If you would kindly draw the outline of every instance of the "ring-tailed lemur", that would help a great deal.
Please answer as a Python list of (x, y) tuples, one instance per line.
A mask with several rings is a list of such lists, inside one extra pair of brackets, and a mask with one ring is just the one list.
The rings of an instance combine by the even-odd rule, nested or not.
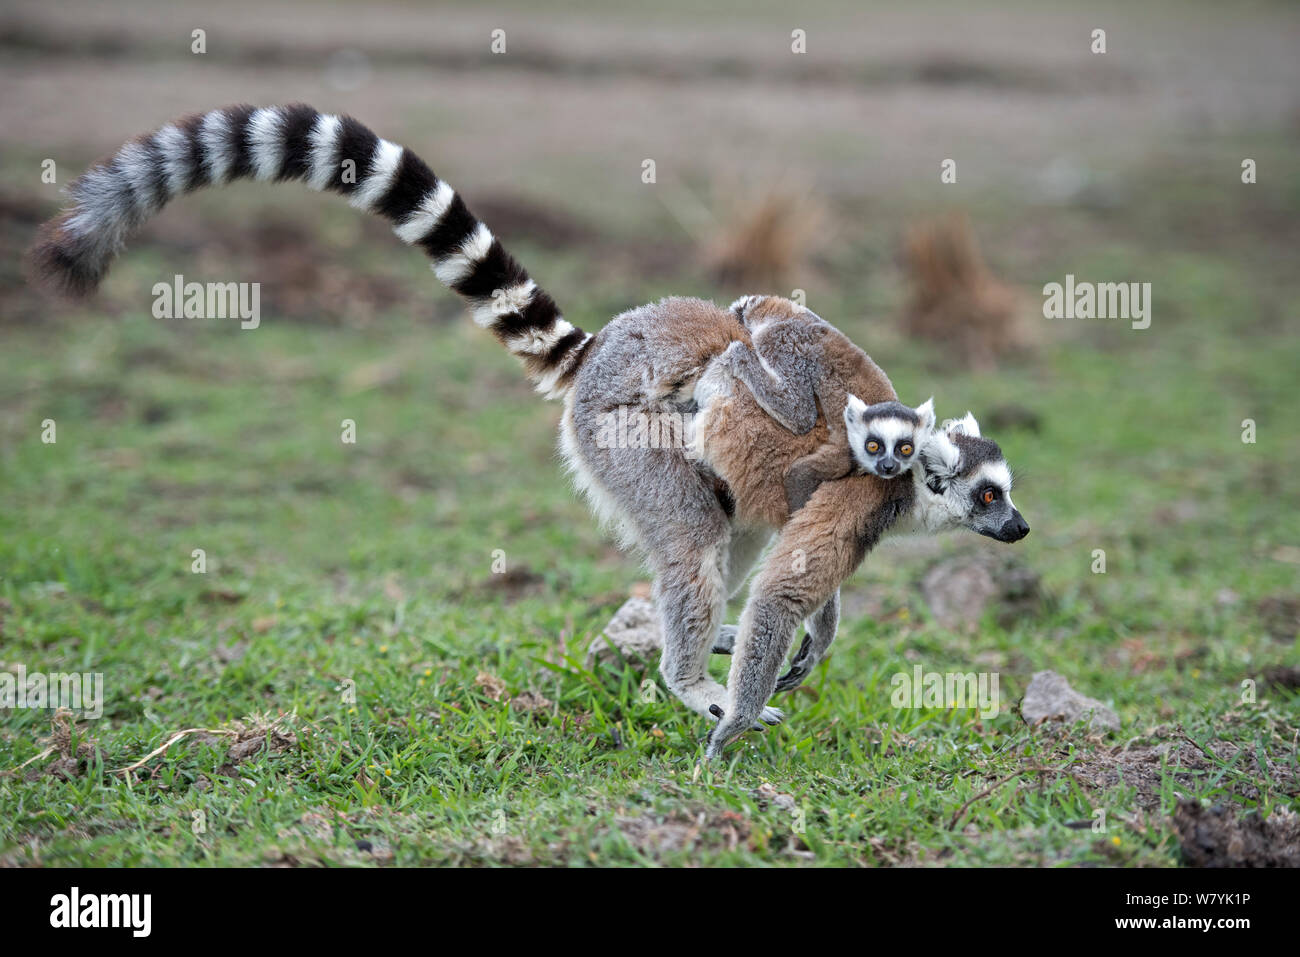
[[(1029, 527), (1011, 501), (1011, 474), (997, 444), (981, 436), (977, 420), (969, 411), (962, 420), (951, 419), (925, 435), (910, 469), (914, 505), (882, 533), (882, 539), (909, 534), (935, 534), (962, 527), (1002, 542), (1015, 542), (1028, 535)], [(818, 627), (815, 618), (808, 621), (808, 631), (787, 671), (777, 682), (775, 690), (779, 692), (796, 688), (827, 652), (834, 638), (834, 628)], [(739, 628), (728, 625), (721, 627), (712, 652), (732, 655)], [(838, 604), (838, 591), (833, 601)]]
[[(599, 513), (620, 522), (628, 540), (642, 549), (655, 574), (654, 592), (666, 643), (660, 672), (673, 692), (699, 714), (723, 714), (710, 739), (708, 757), (758, 720), (779, 721), (780, 712), (766, 705), (800, 619), (827, 645), (838, 621), (838, 586), (888, 528), (914, 504), (915, 485), (864, 475), (823, 483), (795, 515), (789, 513), (783, 482), (788, 466), (826, 441), (825, 422), (797, 437), (769, 417), (744, 388), (713, 399), (701, 413), (707, 461), (699, 461), (682, 448), (612, 448), (602, 441), (604, 416), (624, 405), (630, 412), (677, 413), (710, 362), (749, 333), (734, 313), (697, 299), (667, 299), (618, 316), (593, 336), (573, 327), (449, 186), (412, 153), (375, 135), (355, 120), (297, 107), (231, 107), (184, 119), (134, 140), (69, 186), (74, 205), (43, 228), (30, 257), (39, 278), (70, 293), (85, 294), (95, 289), (128, 234), (179, 194), (245, 177), (266, 181), (298, 180), (345, 195), (354, 206), (386, 216), (401, 239), (431, 256), (437, 277), (469, 302), (473, 317), (524, 362), (527, 373), (543, 394), (565, 400), (560, 439), (567, 461)], [(780, 532), (751, 590), (737, 638), (728, 689), (709, 678), (706, 666), (727, 597), (739, 587), (774, 528)], [(862, 351), (850, 345), (829, 349), (828, 361), (855, 395), (870, 403), (897, 399), (885, 375)], [(935, 486), (923, 485), (925, 500), (947, 501), (970, 485), (966, 457), (983, 453), (954, 441), (958, 458), (936, 457)], [(982, 530), (971, 504), (954, 500), (941, 516), (919, 522), (928, 530), (961, 526)], [(992, 475), (999, 459), (980, 459), (981, 474)], [(738, 479), (722, 478), (714, 463), (723, 462)]]

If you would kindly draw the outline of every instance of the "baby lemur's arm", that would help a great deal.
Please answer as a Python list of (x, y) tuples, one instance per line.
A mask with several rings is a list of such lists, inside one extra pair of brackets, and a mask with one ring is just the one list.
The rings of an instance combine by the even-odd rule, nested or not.
[(843, 478), (861, 471), (853, 457), (844, 425), (843, 407), (846, 397), (842, 387), (837, 387), (830, 378), (823, 374), (815, 384), (816, 401), (826, 419), (828, 434), (824, 443), (812, 452), (794, 461), (783, 478), (787, 501), (791, 515), (803, 507), (823, 482)]
[(791, 465), (784, 478), (784, 485), (789, 508), (792, 514), (803, 507), (823, 482), (845, 477), (853, 471), (854, 465), (849, 449), (844, 442), (832, 439), (809, 454), (798, 459)]

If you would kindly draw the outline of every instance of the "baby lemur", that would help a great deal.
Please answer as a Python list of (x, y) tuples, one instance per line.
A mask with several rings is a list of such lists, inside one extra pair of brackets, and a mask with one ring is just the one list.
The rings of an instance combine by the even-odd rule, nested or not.
[[(799, 622), (806, 620), (819, 648), (830, 644), (838, 619), (838, 586), (900, 517), (929, 532), (962, 526), (1011, 542), (1029, 531), (1009, 499), (1010, 477), (999, 449), (973, 428), (947, 442), (920, 482), (888, 481), (868, 473), (822, 482), (792, 514), (784, 482), (792, 466), (830, 441), (847, 446), (850, 420), (839, 438), (839, 422), (852, 394), (868, 406), (898, 400), (888, 379), (867, 355), (838, 333), (818, 332), (820, 372), (803, 365), (821, 409), (806, 433), (797, 436), (771, 417), (742, 383), (714, 361), (736, 342), (750, 343), (765, 319), (791, 318), (832, 329), (789, 301), (752, 296), (732, 311), (698, 299), (666, 299), (618, 316), (594, 335), (574, 327), (450, 186), (412, 152), (381, 138), (353, 118), (324, 114), (301, 104), (269, 107), (233, 106), (179, 119), (133, 140), (70, 184), (71, 206), (43, 227), (30, 257), (37, 279), (74, 295), (93, 292), (129, 234), (179, 195), (245, 178), (268, 182), (296, 181), (343, 196), (355, 207), (387, 218), (399, 238), (429, 255), (437, 278), (467, 301), (473, 320), (519, 359), (540, 393), (565, 401), (559, 436), (566, 461), (598, 512), (621, 525), (626, 543), (640, 549), (654, 573), (654, 595), (665, 641), (661, 672), (667, 685), (690, 709), (719, 719), (707, 750), (709, 758), (759, 720), (778, 721), (781, 713), (767, 705)], [(609, 413), (680, 415), (684, 397), (697, 402), (692, 449), (604, 442)], [(776, 541), (752, 584), (736, 638), (729, 685), (725, 688), (709, 676), (707, 666), (728, 597), (737, 590), (775, 531)], [(810, 423), (805, 405), (789, 421)]]
[[(801, 436), (812, 430), (820, 412), (827, 414), (828, 437), (817, 449), (790, 465), (783, 482), (790, 511), (800, 509), (822, 482), (865, 472), (890, 480), (908, 471), (934, 424), (933, 399), (914, 410), (893, 399), (868, 405), (855, 395), (837, 392), (824, 345), (828, 340), (845, 339), (840, 331), (805, 309), (791, 317), (749, 316), (744, 320), (753, 346), (736, 340), (713, 364), (742, 381), (762, 408), (785, 428)], [(843, 403), (842, 417), (834, 414), (838, 403)], [(732, 305), (744, 313), (744, 300)]]

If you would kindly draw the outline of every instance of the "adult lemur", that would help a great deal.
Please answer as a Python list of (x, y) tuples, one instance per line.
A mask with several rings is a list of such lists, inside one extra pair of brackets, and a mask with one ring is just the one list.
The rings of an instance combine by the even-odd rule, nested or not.
[[(751, 342), (745, 323), (763, 310), (795, 318), (807, 311), (782, 299), (747, 299), (734, 312), (697, 299), (667, 299), (618, 316), (594, 336), (573, 327), (452, 189), (414, 154), (376, 136), (359, 122), (295, 105), (259, 109), (240, 105), (182, 119), (128, 143), (69, 186), (73, 206), (44, 227), (31, 255), (37, 276), (71, 294), (86, 294), (96, 287), (128, 233), (181, 193), (247, 176), (262, 181), (298, 180), (345, 195), (353, 206), (388, 217), (400, 239), (427, 252), (439, 279), (467, 300), (474, 320), (523, 361), (527, 374), (545, 396), (565, 400), (560, 443), (577, 479), (600, 513), (615, 520), (650, 563), (665, 642), (661, 671), (670, 689), (694, 711), (721, 717), (709, 741), (710, 758), (760, 718), (776, 722), (781, 714), (767, 705), (799, 621), (807, 619), (813, 645), (825, 651), (838, 620), (838, 586), (899, 516), (928, 531), (963, 526), (1008, 542), (1029, 530), (1008, 497), (1010, 477), (997, 446), (979, 437), (973, 424), (937, 434), (912, 482), (858, 475), (822, 484), (801, 509), (790, 515), (783, 482), (790, 465), (826, 443), (828, 408), (806, 435), (793, 435), (764, 413), (745, 388), (703, 387), (696, 439), (702, 458), (679, 448), (607, 448), (597, 439), (603, 415), (625, 405), (630, 412), (678, 412), (694, 399), (703, 371), (735, 341)], [(736, 637), (728, 688), (712, 680), (706, 670), (727, 597), (735, 591), (775, 530), (776, 543), (752, 586)], [(885, 375), (860, 349), (836, 342), (827, 365), (841, 390), (873, 403), (898, 399)]]

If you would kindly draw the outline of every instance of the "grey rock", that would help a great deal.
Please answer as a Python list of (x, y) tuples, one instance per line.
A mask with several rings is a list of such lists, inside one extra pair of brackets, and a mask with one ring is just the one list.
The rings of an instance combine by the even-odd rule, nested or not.
[(946, 628), (954, 629), (964, 624), (978, 622), (988, 605), (998, 595), (998, 588), (990, 570), (982, 564), (968, 560), (942, 561), (927, 572), (922, 582), (922, 593), (931, 612), (939, 623)]
[(657, 664), (662, 651), (662, 640), (657, 613), (651, 601), (641, 597), (630, 597), (617, 611), (611, 620), (589, 646), (586, 659), (589, 667), (596, 662), (619, 664), (620, 656), (630, 662), (652, 666)]
[(1019, 618), (1037, 613), (1043, 598), (1037, 574), (1014, 559), (989, 560), (981, 556), (962, 556), (937, 563), (926, 572), (921, 584), (922, 594), (933, 616), (944, 628), (955, 629), (976, 624), (990, 607), (994, 609), (1000, 624), (1009, 625)]
[(1119, 730), (1120, 722), (1117, 714), (1103, 703), (1080, 693), (1073, 689), (1065, 678), (1056, 672), (1048, 670), (1035, 673), (1021, 703), (1021, 714), (1032, 725), (1045, 718), (1063, 717), (1066, 722), (1072, 724), (1087, 717), (1090, 731)]

